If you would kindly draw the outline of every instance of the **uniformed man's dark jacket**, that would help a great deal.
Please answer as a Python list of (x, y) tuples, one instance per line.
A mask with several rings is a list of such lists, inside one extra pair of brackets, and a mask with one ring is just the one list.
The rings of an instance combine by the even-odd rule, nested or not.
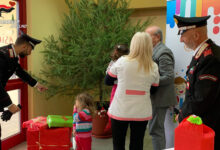
[(13, 72), (25, 82), (27, 82), (30, 86), (34, 86), (37, 82), (36, 80), (31, 77), (28, 73), (23, 70), (18, 62), (18, 57), (15, 57), (12, 47), (12, 45), (6, 45), (8, 46), (0, 47), (0, 110), (1, 112), (3, 108), (10, 105), (12, 103), (10, 98), (6, 91), (5, 92), (5, 87), (9, 78), (13, 75)]
[[(220, 47), (215, 44), (209, 39), (204, 46), (203, 46), (198, 50), (197, 54), (193, 57), (186, 74), (187, 76), (187, 88), (185, 97), (185, 101), (181, 109), (179, 116), (179, 120), (180, 122), (185, 118), (191, 114), (197, 115), (201, 117), (203, 122), (210, 127), (216, 131), (218, 125), (220, 128), (220, 70)], [(207, 43), (207, 47), (205, 46)]]

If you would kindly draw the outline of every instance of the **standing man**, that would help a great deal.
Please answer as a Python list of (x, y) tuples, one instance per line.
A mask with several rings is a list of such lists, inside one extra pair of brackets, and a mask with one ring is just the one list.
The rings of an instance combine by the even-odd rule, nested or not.
[(176, 118), (180, 122), (185, 118), (192, 114), (199, 115), (202, 119), (203, 123), (212, 128), (215, 132), (215, 150), (220, 150), (220, 113), (219, 109), (220, 103), (220, 47), (215, 44), (211, 39), (208, 39), (207, 30), (207, 21), (210, 16), (200, 17), (181, 17), (174, 15), (174, 19), (179, 29), (180, 41), (184, 43), (187, 48), (194, 50), (194, 54), (190, 64), (186, 73), (187, 77), (187, 84), (186, 91), (185, 100), (179, 114)]
[[(12, 102), (8, 94), (5, 89), (6, 84), (9, 79), (14, 73), (19, 77), (25, 82), (27, 82), (30, 86), (35, 87), (40, 91), (44, 91), (48, 89), (47, 88), (43, 86), (34, 79), (26, 72), (22, 69), (19, 63), (18, 64), (19, 57), (23, 58), (24, 57), (31, 54), (31, 51), (34, 49), (35, 45), (39, 44), (42, 41), (33, 38), (23, 33), (22, 34), (22, 35), (18, 37), (15, 43), (16, 44), (11, 44), (6, 46), (0, 47), (0, 112), (4, 112), (3, 113), (1, 117), (3, 121), (7, 121), (11, 118), (12, 114), (16, 113), (16, 112), (20, 111), (20, 108), (14, 104)], [(5, 107), (9, 107), (7, 111), (3, 111)], [(0, 138), (1, 136), (1, 125), (0, 127)], [(1, 146), (0, 144), (0, 148), (1, 150)]]
[(171, 106), (175, 106), (177, 103), (174, 85), (174, 65), (175, 63), (173, 54), (171, 50), (162, 43), (162, 36), (163, 38), (162, 32), (160, 28), (156, 26), (152, 26), (147, 28), (145, 31), (151, 35), (153, 44), (153, 59), (158, 65), (160, 76), (159, 87), (155, 93), (151, 95), (151, 99), (153, 111), (153, 116), (152, 120), (149, 121), (149, 131), (152, 138), (153, 149), (156, 150), (160, 150), (165, 149), (166, 144), (165, 135), (164, 125), (165, 117), (167, 109)]

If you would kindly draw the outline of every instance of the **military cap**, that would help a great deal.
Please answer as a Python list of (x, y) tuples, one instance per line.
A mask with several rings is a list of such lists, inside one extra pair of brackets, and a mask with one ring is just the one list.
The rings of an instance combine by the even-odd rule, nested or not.
[(209, 16), (199, 17), (182, 17), (175, 15), (174, 14), (174, 19), (179, 29), (178, 34), (178, 35), (182, 35), (185, 32), (190, 29), (199, 27), (204, 26), (208, 25), (207, 24), (207, 20), (210, 18), (210, 14)]
[(20, 37), (25, 39), (32, 47), (33, 50), (34, 48), (37, 44), (41, 43), (41, 40), (40, 40), (33, 38), (21, 31), (21, 33)]

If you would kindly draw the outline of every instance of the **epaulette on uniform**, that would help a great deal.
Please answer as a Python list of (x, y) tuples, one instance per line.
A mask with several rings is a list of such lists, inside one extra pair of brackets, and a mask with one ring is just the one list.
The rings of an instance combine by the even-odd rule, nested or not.
[(201, 56), (203, 53), (204, 57), (205, 57), (209, 55), (213, 55), (212, 51), (208, 43), (204, 43), (198, 51), (195, 56), (195, 59), (198, 60)]
[(8, 49), (9, 55), (10, 58), (14, 58), (14, 53), (12, 48), (10, 48)]

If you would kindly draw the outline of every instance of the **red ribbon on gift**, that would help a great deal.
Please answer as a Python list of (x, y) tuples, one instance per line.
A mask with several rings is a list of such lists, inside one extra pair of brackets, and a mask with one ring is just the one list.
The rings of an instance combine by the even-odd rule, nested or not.
[(69, 120), (64, 116), (61, 117), (66, 121)]
[[(70, 145), (51, 145), (41, 144), (38, 142), (35, 143), (39, 146), (39, 150), (44, 148), (41, 146), (48, 147), (54, 147), (58, 146), (65, 147), (70, 147)], [(28, 147), (36, 147), (36, 145), (28, 145)]]

